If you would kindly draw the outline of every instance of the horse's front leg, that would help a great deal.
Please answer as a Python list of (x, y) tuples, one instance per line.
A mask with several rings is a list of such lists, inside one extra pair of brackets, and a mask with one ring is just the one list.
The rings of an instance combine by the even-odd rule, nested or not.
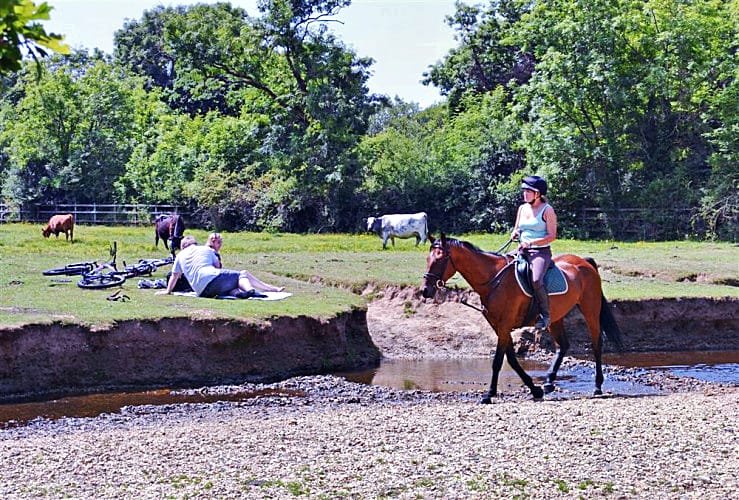
[(533, 380), (525, 371), (518, 361), (512, 344), (510, 344), (505, 352), (508, 363), (519, 376), (523, 382), (529, 389), (535, 399), (540, 399), (544, 397), (544, 392), (542, 388), (534, 384)]
[(558, 371), (565, 356), (569, 349), (570, 345), (564, 329), (563, 319), (550, 324), (550, 331), (553, 338), (558, 347), (554, 358), (546, 375), (546, 380), (543, 388), (545, 393), (549, 393), (553, 392), (555, 388), (554, 383), (556, 379)]
[(480, 403), (485, 404), (490, 404), (493, 398), (497, 396), (497, 387), (500, 370), (501, 370), (505, 352), (505, 351), (499, 344), (496, 348), (493, 359), (492, 368), (492, 377), (488, 392), (481, 400)]

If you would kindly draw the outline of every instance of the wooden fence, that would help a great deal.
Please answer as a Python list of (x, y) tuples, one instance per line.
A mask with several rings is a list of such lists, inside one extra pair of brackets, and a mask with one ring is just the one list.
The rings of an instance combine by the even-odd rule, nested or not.
[(90, 224), (133, 225), (147, 225), (152, 223), (157, 216), (161, 214), (178, 213), (186, 217), (190, 214), (181, 207), (169, 205), (121, 204), (73, 204), (35, 205), (22, 208), (12, 208), (4, 204), (0, 204), (0, 223), (9, 222), (23, 222), (46, 223), (52, 215), (70, 213), (74, 215), (76, 223)]
[(702, 237), (706, 231), (705, 221), (698, 217), (694, 209), (620, 209), (609, 212), (599, 208), (585, 208), (580, 210), (577, 221), (569, 221), (578, 228), (579, 237), (586, 239), (610, 239), (656, 241), (674, 239), (683, 239), (697, 236)]

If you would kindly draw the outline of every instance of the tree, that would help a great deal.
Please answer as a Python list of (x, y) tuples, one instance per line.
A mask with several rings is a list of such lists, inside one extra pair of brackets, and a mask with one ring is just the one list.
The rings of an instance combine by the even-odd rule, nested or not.
[[(500, 86), (497, 91), (479, 95), (467, 95), (459, 104), (462, 111), (450, 116), (446, 106), (440, 105), (418, 112), (410, 112), (404, 103), (396, 102), (392, 109), (381, 111), (380, 116), (384, 126), (381, 130), (364, 138), (360, 146), (360, 161), (365, 167), (362, 191), (369, 212), (405, 212), (426, 211), (434, 226), (447, 231), (461, 231), (498, 229), (509, 224), (512, 214), (505, 209), (509, 193), (499, 188), (513, 172), (521, 168), (524, 154), (516, 150), (517, 130), (515, 123), (506, 118), (509, 111), (505, 93)], [(520, 192), (516, 185), (515, 195)]]
[(26, 72), (17, 84), (23, 87), (22, 95), (14, 109), (13, 122), (3, 131), (5, 139), (9, 144), (9, 176), (4, 183), (4, 195), (20, 204), (32, 202), (50, 203), (55, 202), (108, 203), (113, 200), (113, 183), (122, 173), (133, 148), (136, 101), (144, 98), (141, 81), (130, 77), (123, 71), (98, 58), (76, 57), (64, 63), (50, 61), (40, 80), (36, 81)]
[(428, 72), (424, 73), (424, 84), (437, 86), (443, 95), (448, 96), (449, 108), (455, 111), (465, 94), (481, 94), (495, 90), (499, 86), (519, 85), (528, 81), (533, 70), (533, 57), (531, 52), (523, 51), (520, 46), (509, 42), (507, 37), (508, 31), (530, 8), (530, 2), (518, 0), (503, 0), (490, 3), (489, 9), (485, 10), (480, 6), (469, 6), (461, 3), (457, 4), (455, 14), (447, 17), (447, 24), (456, 31), (455, 39), (459, 41), (459, 46), (451, 50), (441, 62), (431, 66)]
[(52, 33), (47, 34), (43, 26), (35, 21), (50, 19), (49, 14), (52, 9), (45, 1), (37, 5), (32, 0), (0, 0), (0, 74), (21, 70), (22, 48), (38, 63), (40, 58), (48, 55), (46, 49), (62, 54), (69, 53), (69, 48), (62, 43), (63, 36)]
[[(255, 204), (265, 208), (261, 213), (271, 213), (281, 230), (304, 231), (330, 227), (337, 230), (354, 224), (348, 217), (360, 179), (354, 149), (380, 99), (368, 95), (366, 84), (371, 60), (358, 58), (329, 32), (326, 24), (349, 0), (263, 0), (258, 3), (262, 18), (251, 18), (242, 10), (226, 4), (197, 5), (180, 12), (167, 11), (162, 27), (165, 49), (172, 62), (172, 92), (187, 102), (179, 107), (194, 116), (217, 110), (222, 115), (245, 118), (258, 125), (259, 149), (241, 160), (243, 164), (260, 164), (274, 189), (250, 191), (256, 197)], [(230, 175), (239, 169), (240, 165), (227, 165), (220, 175)], [(139, 53), (128, 46), (126, 54)]]
[[(525, 139), (528, 162), (553, 178), (553, 192), (563, 195), (559, 199), (564, 217), (573, 216), (580, 206), (596, 206), (616, 209), (620, 207), (689, 208), (697, 205), (700, 188), (705, 182), (711, 146), (704, 138), (709, 129), (708, 101), (700, 96), (717, 87), (715, 62), (729, 56), (731, 49), (726, 43), (732, 30), (725, 2), (715, 1), (693, 3), (674, 0), (632, 1), (590, 1), (551, 0), (539, 4), (516, 25), (514, 39), (523, 46), (532, 48), (537, 62), (532, 79), (516, 93), (517, 102), (526, 113)], [(677, 226), (668, 229), (674, 236)]]

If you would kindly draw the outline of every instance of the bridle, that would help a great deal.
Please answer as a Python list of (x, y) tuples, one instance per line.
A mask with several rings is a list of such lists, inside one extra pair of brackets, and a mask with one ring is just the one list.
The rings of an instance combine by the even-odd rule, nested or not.
[[(446, 270), (448, 264), (451, 260), (453, 265), (454, 265), (447, 245), (443, 245), (438, 240), (431, 245), (431, 249), (438, 249), (442, 251), (442, 257), (436, 260), (429, 270), (423, 276), (425, 280), (430, 278), (435, 280), (435, 285), (437, 289), (443, 289), (447, 287), (443, 279), (443, 276)], [(432, 268), (440, 263), (444, 264), (439, 273), (431, 272)]]

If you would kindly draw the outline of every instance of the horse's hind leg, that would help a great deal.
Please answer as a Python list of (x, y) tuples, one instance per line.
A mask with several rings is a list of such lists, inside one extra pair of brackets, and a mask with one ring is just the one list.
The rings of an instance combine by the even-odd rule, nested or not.
[(602, 386), (604, 379), (602, 367), (602, 343), (600, 323), (598, 318), (599, 316), (599, 311), (591, 312), (588, 315), (581, 305), (581, 310), (585, 319), (591, 336), (591, 340), (593, 349), (596, 368), (595, 385), (594, 395), (602, 395)]
[(593, 342), (593, 346), (596, 368), (595, 386), (594, 395), (602, 395), (602, 386), (604, 378), (602, 367), (602, 343), (600, 338), (600, 334), (598, 334), (598, 340)]
[(543, 388), (545, 393), (549, 393), (553, 392), (555, 388), (554, 383), (556, 379), (558, 371), (565, 356), (569, 349), (570, 344), (565, 331), (564, 328), (563, 320), (559, 320), (550, 324), (550, 332), (557, 346), (557, 351), (546, 375), (546, 380)]

